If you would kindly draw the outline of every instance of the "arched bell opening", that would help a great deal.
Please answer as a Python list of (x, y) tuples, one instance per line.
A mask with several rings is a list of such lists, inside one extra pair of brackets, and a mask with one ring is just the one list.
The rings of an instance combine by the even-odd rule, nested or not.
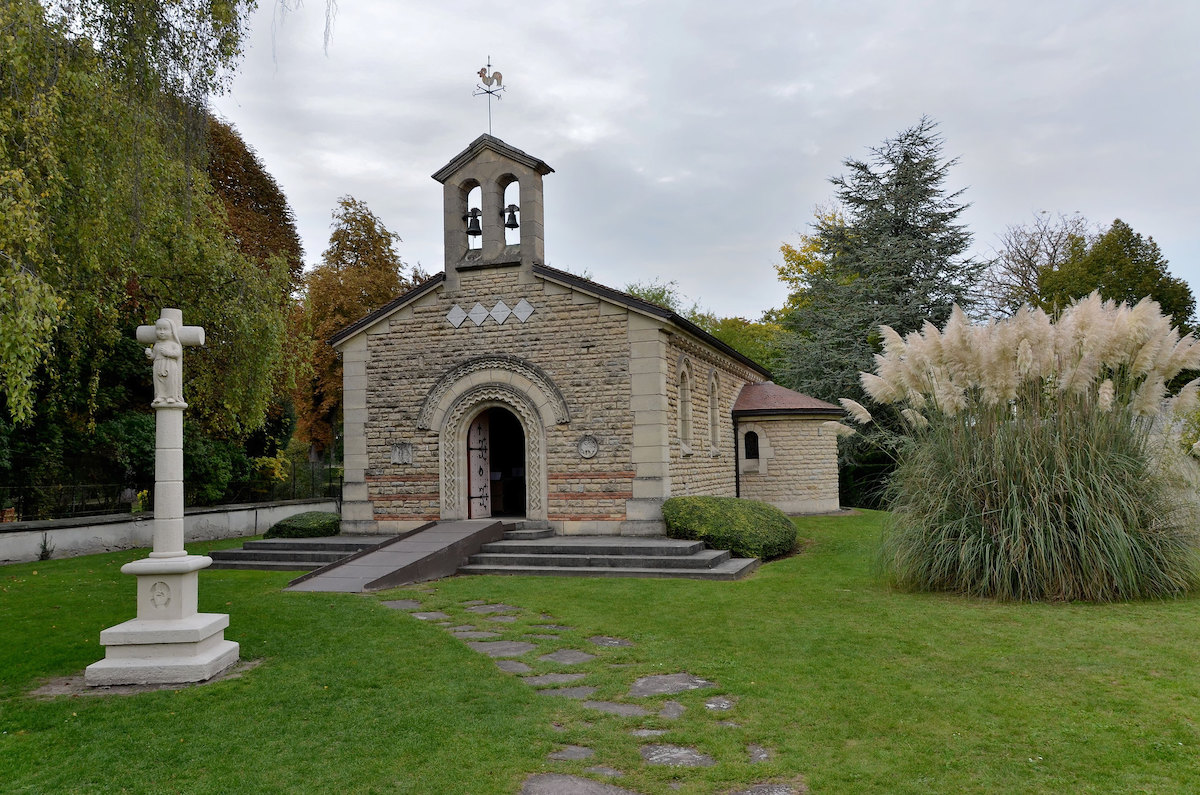
[(526, 513), (526, 441), (525, 432), (519, 417), (500, 405), (483, 408), (470, 422), (467, 435), (468, 507), (468, 518), (509, 517), (524, 517)]
[(521, 245), (520, 216), (520, 185), (515, 177), (508, 176), (501, 180), (501, 186), (503, 191), (501, 205), (501, 221), (503, 225), (505, 246)]
[(464, 227), (467, 238), (467, 251), (474, 251), (482, 249), (483, 243), (482, 217), (483, 209), (483, 194), (482, 187), (477, 183), (469, 183), (463, 186), (467, 192), (465, 213), (463, 217)]

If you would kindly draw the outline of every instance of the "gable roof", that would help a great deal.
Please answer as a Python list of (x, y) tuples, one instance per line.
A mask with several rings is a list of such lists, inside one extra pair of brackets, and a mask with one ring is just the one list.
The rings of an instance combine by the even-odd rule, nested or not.
[[(661, 306), (571, 273), (535, 263), (533, 267), (534, 274), (554, 282), (591, 294), (608, 301), (663, 320), (698, 338), (704, 343), (769, 379), (771, 375), (769, 370), (715, 337), (685, 318)], [(335, 334), (327, 341), (334, 347), (440, 285), (445, 279), (445, 272), (440, 272)]]
[(843, 411), (840, 407), (783, 387), (771, 382), (765, 382), (744, 385), (734, 405), (732, 414), (736, 417), (775, 414), (819, 414), (842, 415)]
[(699, 339), (707, 345), (734, 359), (769, 379), (771, 375), (769, 370), (715, 337), (687, 319), (659, 305), (606, 286), (571, 273), (535, 263), (532, 270), (535, 274), (567, 286), (591, 293), (606, 300), (667, 321)]
[(555, 170), (543, 161), (524, 152), (489, 134), (482, 134), (476, 140), (444, 166), (432, 175), (434, 179), (443, 184), (457, 171), (484, 150), (490, 150), (530, 168), (544, 177)]
[(383, 306), (334, 334), (327, 342), (332, 346), (336, 346), (361, 330), (366, 328), (400, 308), (404, 305), (428, 292), (445, 280), (445, 272), (439, 272), (430, 278), (407, 291)]

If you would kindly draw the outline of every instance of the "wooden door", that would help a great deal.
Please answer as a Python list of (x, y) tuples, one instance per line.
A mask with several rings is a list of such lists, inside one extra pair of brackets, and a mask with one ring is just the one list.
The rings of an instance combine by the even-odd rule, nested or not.
[(491, 486), (489, 445), (490, 441), (488, 414), (485, 410), (471, 423), (468, 433), (468, 518), (491, 518)]

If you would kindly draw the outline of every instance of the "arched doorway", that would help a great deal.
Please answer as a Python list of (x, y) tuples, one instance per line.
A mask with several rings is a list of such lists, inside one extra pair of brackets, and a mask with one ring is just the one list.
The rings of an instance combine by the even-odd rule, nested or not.
[(526, 515), (526, 443), (524, 430), (520, 421), (511, 411), (495, 405), (480, 412), (470, 423), (467, 435), (468, 488), (468, 518), (507, 517), (522, 517)]

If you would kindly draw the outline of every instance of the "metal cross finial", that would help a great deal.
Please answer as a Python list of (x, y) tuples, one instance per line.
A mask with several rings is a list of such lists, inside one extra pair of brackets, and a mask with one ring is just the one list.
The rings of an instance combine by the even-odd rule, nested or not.
[(489, 136), (492, 134), (492, 125), (491, 102), (493, 97), (497, 100), (503, 99), (499, 94), (507, 89), (502, 83), (502, 74), (498, 71), (491, 71), (492, 66), (489, 54), (487, 65), (477, 73), (483, 84), (477, 84), (476, 89), (473, 96), (488, 95)]

